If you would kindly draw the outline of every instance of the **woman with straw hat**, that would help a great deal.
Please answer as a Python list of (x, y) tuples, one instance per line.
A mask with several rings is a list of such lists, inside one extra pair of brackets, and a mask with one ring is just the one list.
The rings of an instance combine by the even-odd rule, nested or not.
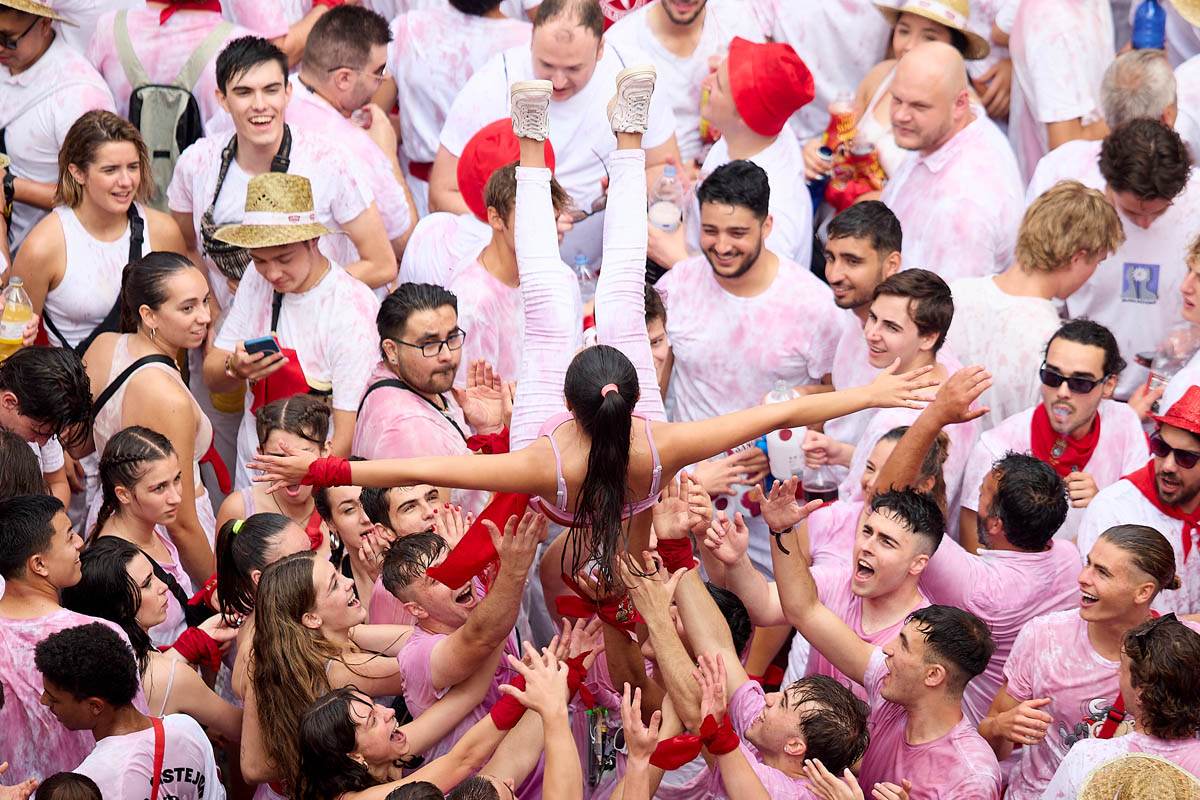
[[(969, 15), (968, 0), (906, 0), (896, 7), (876, 2), (877, 9), (893, 27), (891, 41), (893, 56), (873, 67), (860, 84), (855, 95), (854, 110), (858, 135), (875, 146), (884, 172), (890, 176), (909, 152), (896, 144), (892, 131), (890, 86), (899, 59), (921, 42), (938, 41), (952, 45), (968, 60), (983, 59), (990, 51), (990, 43), (967, 27)], [(823, 141), (819, 137), (809, 141), (804, 147), (806, 174), (810, 179), (829, 172), (831, 167), (817, 155)]]

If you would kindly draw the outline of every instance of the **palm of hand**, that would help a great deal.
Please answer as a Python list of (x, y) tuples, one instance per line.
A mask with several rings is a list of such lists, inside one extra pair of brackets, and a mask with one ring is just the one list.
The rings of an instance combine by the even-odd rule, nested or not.
[(653, 506), (653, 523), (656, 536), (660, 539), (677, 539), (686, 537), (690, 528), (696, 521), (695, 516), (690, 511), (686, 499), (679, 497), (669, 497), (664, 495), (660, 501)]
[(767, 499), (760, 502), (760, 507), (763, 518), (771, 530), (783, 531), (795, 525), (802, 518), (803, 513), (799, 503), (794, 496), (774, 499)]
[(502, 425), (503, 417), (503, 397), (501, 388), (487, 385), (474, 385), (461, 392), (456, 391), (466, 420), (476, 429), (498, 427)]

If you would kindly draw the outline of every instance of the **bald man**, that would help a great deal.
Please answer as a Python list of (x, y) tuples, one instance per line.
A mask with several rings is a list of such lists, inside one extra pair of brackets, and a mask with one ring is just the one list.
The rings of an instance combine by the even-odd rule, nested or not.
[(989, 119), (984, 109), (971, 101), (964, 60), (956, 49), (944, 43), (931, 42), (918, 45), (900, 60), (891, 86), (893, 134), (898, 145), (911, 151), (884, 189), (881, 198), (900, 220), (904, 234), (902, 261), (905, 267), (919, 267), (933, 271), (949, 283), (960, 278), (987, 275), (1002, 271), (1010, 264), (1023, 211), (1023, 187), (1014, 155), (1004, 134)]

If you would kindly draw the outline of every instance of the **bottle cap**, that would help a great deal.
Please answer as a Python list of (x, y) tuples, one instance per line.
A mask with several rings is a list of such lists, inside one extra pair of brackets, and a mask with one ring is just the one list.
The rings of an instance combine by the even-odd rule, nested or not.
[(10, 278), (10, 285), (23, 286), (23, 279), (18, 276), (14, 276)]
[(578, 266), (581, 265), (586, 265), (588, 262), (588, 257), (583, 253), (577, 253), (574, 258), (574, 264)]
[(672, 165), (667, 164), (664, 168), (663, 173), (664, 177), (676, 177), (676, 168)]

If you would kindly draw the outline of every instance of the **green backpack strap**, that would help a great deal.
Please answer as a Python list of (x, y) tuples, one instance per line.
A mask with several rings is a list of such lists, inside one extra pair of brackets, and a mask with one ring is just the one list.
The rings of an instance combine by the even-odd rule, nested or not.
[(145, 71), (133, 48), (127, 25), (127, 9), (122, 9), (117, 12), (114, 19), (114, 38), (119, 59), (132, 90), (150, 83), (149, 77)]
[(207, 64), (219, 49), (233, 28), (232, 23), (224, 20), (211, 31), (187, 60), (173, 82), (176, 86), (191, 92)]

